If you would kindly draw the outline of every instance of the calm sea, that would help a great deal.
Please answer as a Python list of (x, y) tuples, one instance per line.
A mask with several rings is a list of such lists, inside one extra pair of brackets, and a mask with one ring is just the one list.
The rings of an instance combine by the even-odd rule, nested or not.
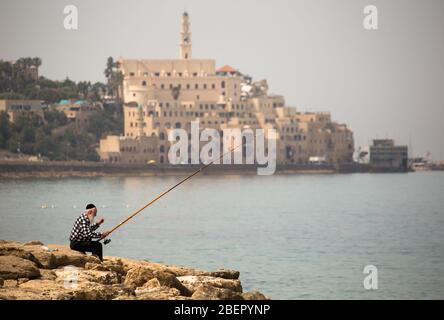
[[(112, 235), (112, 242), (105, 247), (105, 254), (143, 259), (212, 270), (223, 267), (240, 270), (244, 290), (257, 289), (274, 299), (405, 299), (417, 298), (421, 299), (444, 298), (444, 172), (423, 172), (403, 174), (353, 174), (246, 176), (198, 176), (187, 182), (147, 209)], [(67, 243), (72, 224), (87, 203), (92, 202), (99, 207), (98, 215), (105, 218), (104, 228), (110, 228), (164, 190), (178, 181), (180, 177), (103, 177), (99, 178), (34, 179), (0, 180), (0, 238), (22, 241), (37, 239), (47, 243)], [(363, 285), (365, 265), (375, 265), (378, 271), (378, 290), (366, 290)]]

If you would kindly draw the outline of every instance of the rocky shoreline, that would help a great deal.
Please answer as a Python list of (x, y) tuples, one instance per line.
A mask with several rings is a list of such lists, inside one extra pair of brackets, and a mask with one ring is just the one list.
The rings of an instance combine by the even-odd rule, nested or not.
[(45, 245), (38, 241), (33, 241), (22, 243), (12, 241), (0, 240), (0, 300), (153, 300), (262, 300), (270, 299), (258, 291), (244, 292), (239, 277), (239, 271), (224, 269), (213, 271), (207, 271), (186, 267), (162, 264), (149, 261), (107, 256), (102, 263), (96, 257), (70, 250), (68, 246), (56, 245)]

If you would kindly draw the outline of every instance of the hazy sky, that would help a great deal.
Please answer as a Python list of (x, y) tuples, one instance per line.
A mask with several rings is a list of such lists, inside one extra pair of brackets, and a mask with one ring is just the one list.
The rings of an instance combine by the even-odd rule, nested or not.
[[(356, 146), (367, 144), (371, 138), (393, 137), (400, 144), (412, 144), (414, 153), (421, 155), (430, 150), (434, 159), (444, 158), (444, 0), (380, 0), (376, 1), (346, 0), (337, 1), (325, 0), (226, 0), (222, 1), (200, 0), (142, 0), (111, 1), (107, 0), (16, 0), (12, 1), (0, 0), (0, 59), (11, 60), (26, 56), (38, 56), (42, 58), (41, 74), (51, 79), (62, 79), (67, 76), (74, 80), (104, 81), (103, 70), (107, 56), (131, 58), (177, 58), (181, 14), (186, 9), (190, 15), (194, 58), (215, 58), (217, 66), (228, 64), (252, 76), (256, 80), (267, 78), (272, 93), (285, 95), (288, 105), (303, 111), (331, 111), (334, 120), (347, 123), (354, 131)], [(379, 29), (374, 32), (363, 29), (363, 8), (369, 4), (377, 5), (379, 15)], [(66, 31), (63, 26), (63, 7), (70, 4), (76, 5), (79, 12), (79, 30)]]

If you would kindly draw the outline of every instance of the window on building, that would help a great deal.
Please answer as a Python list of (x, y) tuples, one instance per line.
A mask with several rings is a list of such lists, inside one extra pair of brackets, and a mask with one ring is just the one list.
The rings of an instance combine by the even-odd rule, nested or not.
[(221, 88), (224, 89), (225, 87), (225, 81), (222, 81), (221, 84)]
[(142, 81), (142, 86), (146, 86), (147, 84), (147, 82), (146, 81)]

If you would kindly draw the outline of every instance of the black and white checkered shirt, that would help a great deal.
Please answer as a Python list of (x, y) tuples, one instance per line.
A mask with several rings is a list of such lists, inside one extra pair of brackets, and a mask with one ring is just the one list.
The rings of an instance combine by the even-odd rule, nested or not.
[(75, 222), (72, 230), (70, 236), (70, 241), (92, 241), (92, 239), (98, 239), (102, 237), (101, 232), (93, 232), (99, 227), (99, 223), (95, 223), (91, 225), (89, 220), (86, 215), (86, 211), (79, 216)]

